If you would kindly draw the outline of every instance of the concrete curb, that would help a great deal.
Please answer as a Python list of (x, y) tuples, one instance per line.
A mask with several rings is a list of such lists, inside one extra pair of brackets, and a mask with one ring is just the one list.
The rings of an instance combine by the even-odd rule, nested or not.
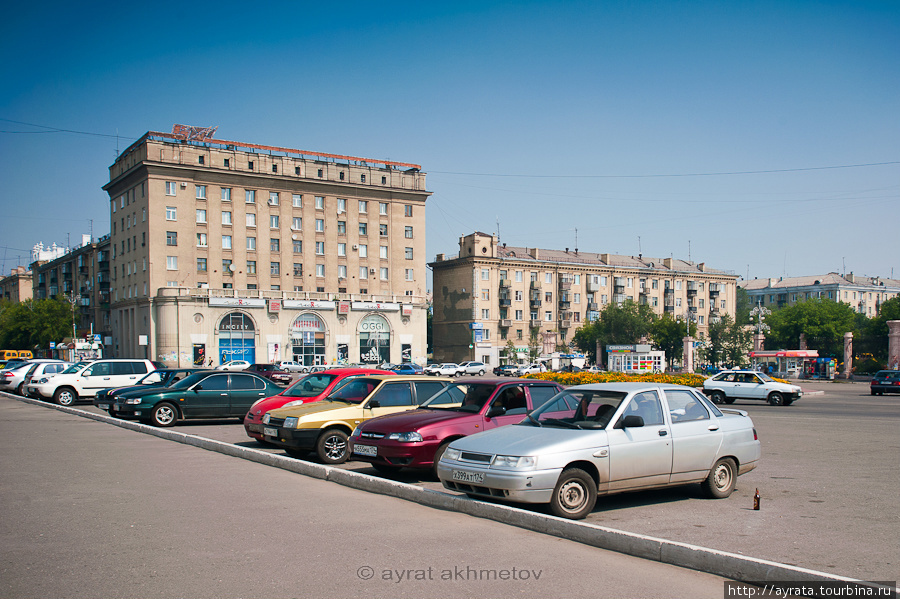
[(394, 497), (434, 508), (462, 513), (620, 553), (708, 573), (743, 582), (850, 582), (878, 589), (886, 588), (865, 581), (673, 541), (613, 529), (579, 521), (574, 521), (505, 505), (483, 502), (399, 482), (274, 454), (193, 435), (163, 429), (23, 397), (9, 396), (19, 401), (60, 411), (127, 429), (331, 482), (355, 489)]

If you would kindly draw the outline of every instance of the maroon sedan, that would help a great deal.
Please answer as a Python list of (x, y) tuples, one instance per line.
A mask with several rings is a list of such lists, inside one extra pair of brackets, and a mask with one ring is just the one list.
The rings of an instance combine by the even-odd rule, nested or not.
[(502, 378), (492, 379), (460, 379), (432, 397), (415, 410), (374, 418), (358, 426), (350, 438), (351, 459), (369, 462), (380, 472), (395, 472), (402, 468), (429, 469), (434, 468), (447, 446), (453, 441), (462, 437), (501, 426), (520, 422), (527, 412), (539, 407), (563, 389), (561, 385), (546, 381)]
[(378, 374), (395, 374), (389, 371), (361, 368), (335, 368), (309, 374), (303, 377), (281, 393), (258, 401), (252, 405), (244, 419), (244, 426), (248, 436), (262, 443), (266, 442), (263, 437), (261, 419), (266, 412), (288, 405), (296, 405), (321, 400), (328, 396), (351, 377)]

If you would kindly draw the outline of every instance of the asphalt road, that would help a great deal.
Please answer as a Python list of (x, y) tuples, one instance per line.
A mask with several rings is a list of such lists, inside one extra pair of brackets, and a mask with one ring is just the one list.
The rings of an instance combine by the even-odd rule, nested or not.
[[(896, 541), (900, 528), (895, 498), (900, 489), (900, 470), (896, 466), (900, 442), (896, 433), (900, 419), (900, 396), (870, 397), (867, 385), (860, 383), (803, 383), (805, 390), (825, 393), (806, 396), (792, 406), (773, 407), (761, 402), (738, 402), (732, 406), (749, 411), (764, 447), (760, 468), (738, 479), (737, 490), (726, 500), (704, 500), (697, 485), (668, 490), (626, 494), (602, 498), (587, 521), (609, 527), (866, 580), (898, 580), (900, 576), (900, 549)], [(175, 430), (242, 445), (259, 447), (244, 435), (242, 426), (232, 422), (190, 422), (176, 426)], [(428, 475), (404, 473), (391, 478), (440, 490), (440, 484)], [(365, 463), (350, 462), (343, 467), (376, 475)], [(757, 487), (762, 497), (762, 510), (752, 511), (752, 497)], [(93, 412), (93, 406), (79, 406)]]
[(592, 598), (723, 597), (723, 578), (623, 555), (489, 521), (352, 489), (1, 396), (0, 402), (0, 500), (4, 506), (0, 529), (0, 596), (6, 598), (236, 598), (435, 597), (588, 597)]

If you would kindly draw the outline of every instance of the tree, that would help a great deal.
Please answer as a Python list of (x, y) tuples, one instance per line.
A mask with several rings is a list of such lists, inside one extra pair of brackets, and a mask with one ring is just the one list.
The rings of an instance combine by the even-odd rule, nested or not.
[(505, 353), (507, 361), (507, 364), (515, 364), (518, 362), (517, 355), (517, 350), (516, 346), (513, 341), (509, 339), (505, 347)]
[(785, 349), (798, 347), (801, 333), (806, 335), (807, 344), (810, 349), (817, 349), (822, 357), (841, 357), (843, 353), (843, 337), (845, 333), (854, 331), (856, 327), (856, 314), (848, 304), (826, 299), (809, 299), (777, 310), (767, 317), (766, 322), (771, 328), (765, 343), (767, 349)]
[[(666, 313), (662, 317), (655, 320), (650, 327), (650, 336), (657, 348), (665, 352), (668, 365), (672, 367), (676, 359), (681, 360), (683, 353), (683, 339), (687, 332), (684, 322), (675, 319), (670, 314)], [(696, 336), (697, 328), (696, 323), (691, 322), (691, 336)]]
[(710, 323), (707, 330), (707, 338), (704, 347), (705, 361), (710, 364), (717, 367), (724, 359), (730, 330), (734, 323), (729, 314), (725, 314), (724, 316)]
[(854, 344), (854, 354), (860, 355), (864, 353), (871, 354), (876, 361), (886, 366), (888, 343), (888, 330), (887, 321), (894, 320), (900, 320), (900, 295), (882, 303), (880, 307), (878, 316), (871, 319), (867, 318), (863, 315), (858, 315), (857, 327), (858, 337), (855, 333)]
[(747, 325), (751, 323), (750, 318), (750, 311), (754, 306), (746, 289), (737, 286), (736, 293), (736, 311), (735, 322), (740, 325)]
[(594, 363), (599, 363), (602, 356), (596, 356), (597, 342), (602, 346), (613, 344), (633, 344), (639, 341), (641, 337), (649, 334), (652, 323), (656, 320), (657, 316), (649, 305), (636, 303), (632, 300), (627, 300), (621, 304), (615, 302), (606, 305), (600, 313), (598, 320), (585, 325), (576, 331), (573, 341), (579, 349), (590, 356)]
[(0, 346), (11, 349), (21, 349), (48, 348), (50, 341), (59, 341), (72, 335), (73, 305), (63, 297), (52, 299), (27, 300), (17, 303), (6, 303), (0, 313)]
[(537, 326), (530, 329), (529, 343), (528, 345), (529, 353), (529, 360), (532, 362), (536, 361), (540, 355), (541, 349), (539, 338), (540, 329)]

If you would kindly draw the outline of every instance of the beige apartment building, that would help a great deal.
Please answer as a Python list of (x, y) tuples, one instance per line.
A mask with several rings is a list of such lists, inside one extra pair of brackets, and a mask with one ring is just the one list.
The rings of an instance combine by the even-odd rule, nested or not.
[(32, 271), (24, 266), (18, 266), (10, 270), (10, 275), (0, 279), (0, 299), (4, 299), (14, 303), (18, 303), (32, 298)]
[(600, 310), (610, 302), (623, 302), (628, 299), (650, 305), (657, 314), (669, 314), (676, 318), (689, 317), (697, 323), (699, 338), (705, 337), (709, 322), (725, 314), (736, 315), (736, 274), (668, 257), (664, 259), (562, 250), (502, 246), (497, 236), (476, 232), (460, 239), (458, 256), (439, 254), (429, 266), (433, 268), (433, 341), (435, 362), (477, 360), (493, 365), (504, 363), (507, 343), (512, 340), (523, 362), (526, 358), (532, 331), (536, 332), (542, 354), (549, 355), (561, 344), (569, 344), (576, 330), (586, 322), (597, 318)]
[(900, 295), (900, 280), (876, 277), (861, 276), (850, 273), (843, 275), (834, 272), (822, 275), (755, 279), (740, 282), (739, 286), (747, 291), (749, 299), (753, 305), (759, 304), (769, 308), (779, 308), (811, 299), (824, 299), (843, 302), (851, 306), (854, 311), (872, 318), (879, 315), (884, 302)]
[(213, 139), (208, 131), (190, 131), (176, 126), (172, 133), (149, 132), (122, 153), (111, 167), (109, 184), (112, 251), (112, 325), (116, 356), (158, 359), (171, 367), (212, 361), (216, 364), (236, 358), (260, 363), (293, 359), (308, 364), (397, 362), (424, 357), (426, 349), (425, 199), (425, 174), (418, 165)]

